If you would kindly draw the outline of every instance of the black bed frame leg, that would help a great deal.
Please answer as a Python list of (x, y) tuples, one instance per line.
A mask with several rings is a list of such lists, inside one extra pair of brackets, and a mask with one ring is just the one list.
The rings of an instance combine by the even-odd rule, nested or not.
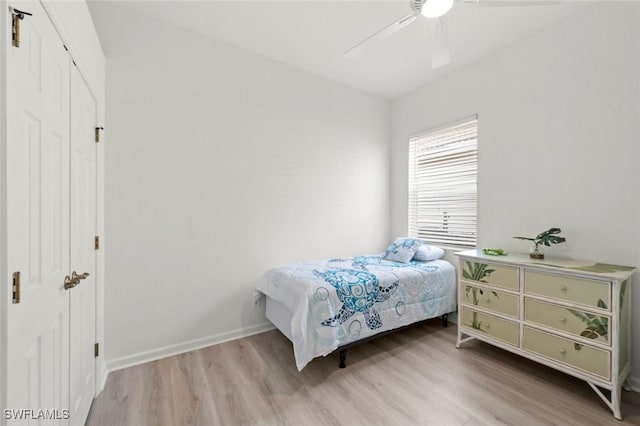
[(443, 315), (442, 316), (443, 327), (448, 327), (448, 314), (445, 314)]
[(339, 359), (340, 361), (339, 368), (346, 368), (346, 360), (347, 350), (345, 349), (339, 351)]

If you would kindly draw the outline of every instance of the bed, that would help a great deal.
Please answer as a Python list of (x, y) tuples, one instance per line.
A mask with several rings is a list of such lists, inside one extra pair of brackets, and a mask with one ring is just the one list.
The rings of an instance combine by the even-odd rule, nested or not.
[(293, 344), (296, 366), (300, 372), (313, 358), (330, 354), (338, 349), (340, 353), (340, 366), (344, 367), (347, 348), (378, 335), (424, 320), (443, 316), (456, 310), (456, 273), (453, 265), (443, 260), (422, 261), (414, 260), (403, 262), (391, 260), (385, 254), (340, 258), (311, 262), (295, 263), (267, 271), (259, 280), (256, 287), (256, 297), (266, 296), (266, 316)]

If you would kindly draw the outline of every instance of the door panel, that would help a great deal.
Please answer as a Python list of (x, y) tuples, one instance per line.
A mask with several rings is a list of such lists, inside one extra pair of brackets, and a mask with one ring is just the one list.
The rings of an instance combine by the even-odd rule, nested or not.
[(7, 53), (7, 104), (12, 106), (7, 111), (7, 244), (10, 249), (7, 254), (9, 272), (20, 271), (22, 287), (21, 302), (8, 306), (7, 361), (7, 400), (9, 409), (34, 408), (65, 410), (69, 408), (69, 296), (62, 286), (69, 267), (69, 178), (67, 173), (69, 166), (69, 58), (54, 28), (39, 2), (12, 1), (11, 6), (33, 13), (21, 23), (21, 48), (9, 47)]
[(91, 405), (95, 388), (95, 360), (94, 356), (95, 330), (95, 285), (96, 257), (94, 243), (96, 232), (96, 147), (95, 138), (96, 116), (96, 101), (75, 67), (71, 72), (71, 157), (70, 208), (71, 268), (80, 274), (89, 273), (88, 277), (70, 292), (71, 349), (70, 354), (71, 376), (70, 387), (71, 419), (72, 424), (83, 424)]

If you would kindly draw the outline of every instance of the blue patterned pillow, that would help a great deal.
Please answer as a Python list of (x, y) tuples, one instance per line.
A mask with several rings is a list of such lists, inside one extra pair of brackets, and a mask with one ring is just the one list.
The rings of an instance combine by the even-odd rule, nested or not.
[(385, 250), (384, 259), (403, 263), (409, 263), (417, 251), (423, 243), (419, 239), (405, 238), (398, 238)]

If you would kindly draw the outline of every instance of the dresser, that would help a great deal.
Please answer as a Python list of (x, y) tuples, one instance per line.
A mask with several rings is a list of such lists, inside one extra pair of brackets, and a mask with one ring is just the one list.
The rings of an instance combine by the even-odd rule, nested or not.
[(457, 347), (472, 339), (477, 339), (528, 358), (586, 381), (611, 410), (617, 419), (621, 419), (621, 388), (630, 371), (631, 276), (636, 268), (617, 265), (556, 258), (537, 260), (526, 255), (490, 256), (483, 254), (481, 250), (459, 252), (458, 291), (459, 313)]

